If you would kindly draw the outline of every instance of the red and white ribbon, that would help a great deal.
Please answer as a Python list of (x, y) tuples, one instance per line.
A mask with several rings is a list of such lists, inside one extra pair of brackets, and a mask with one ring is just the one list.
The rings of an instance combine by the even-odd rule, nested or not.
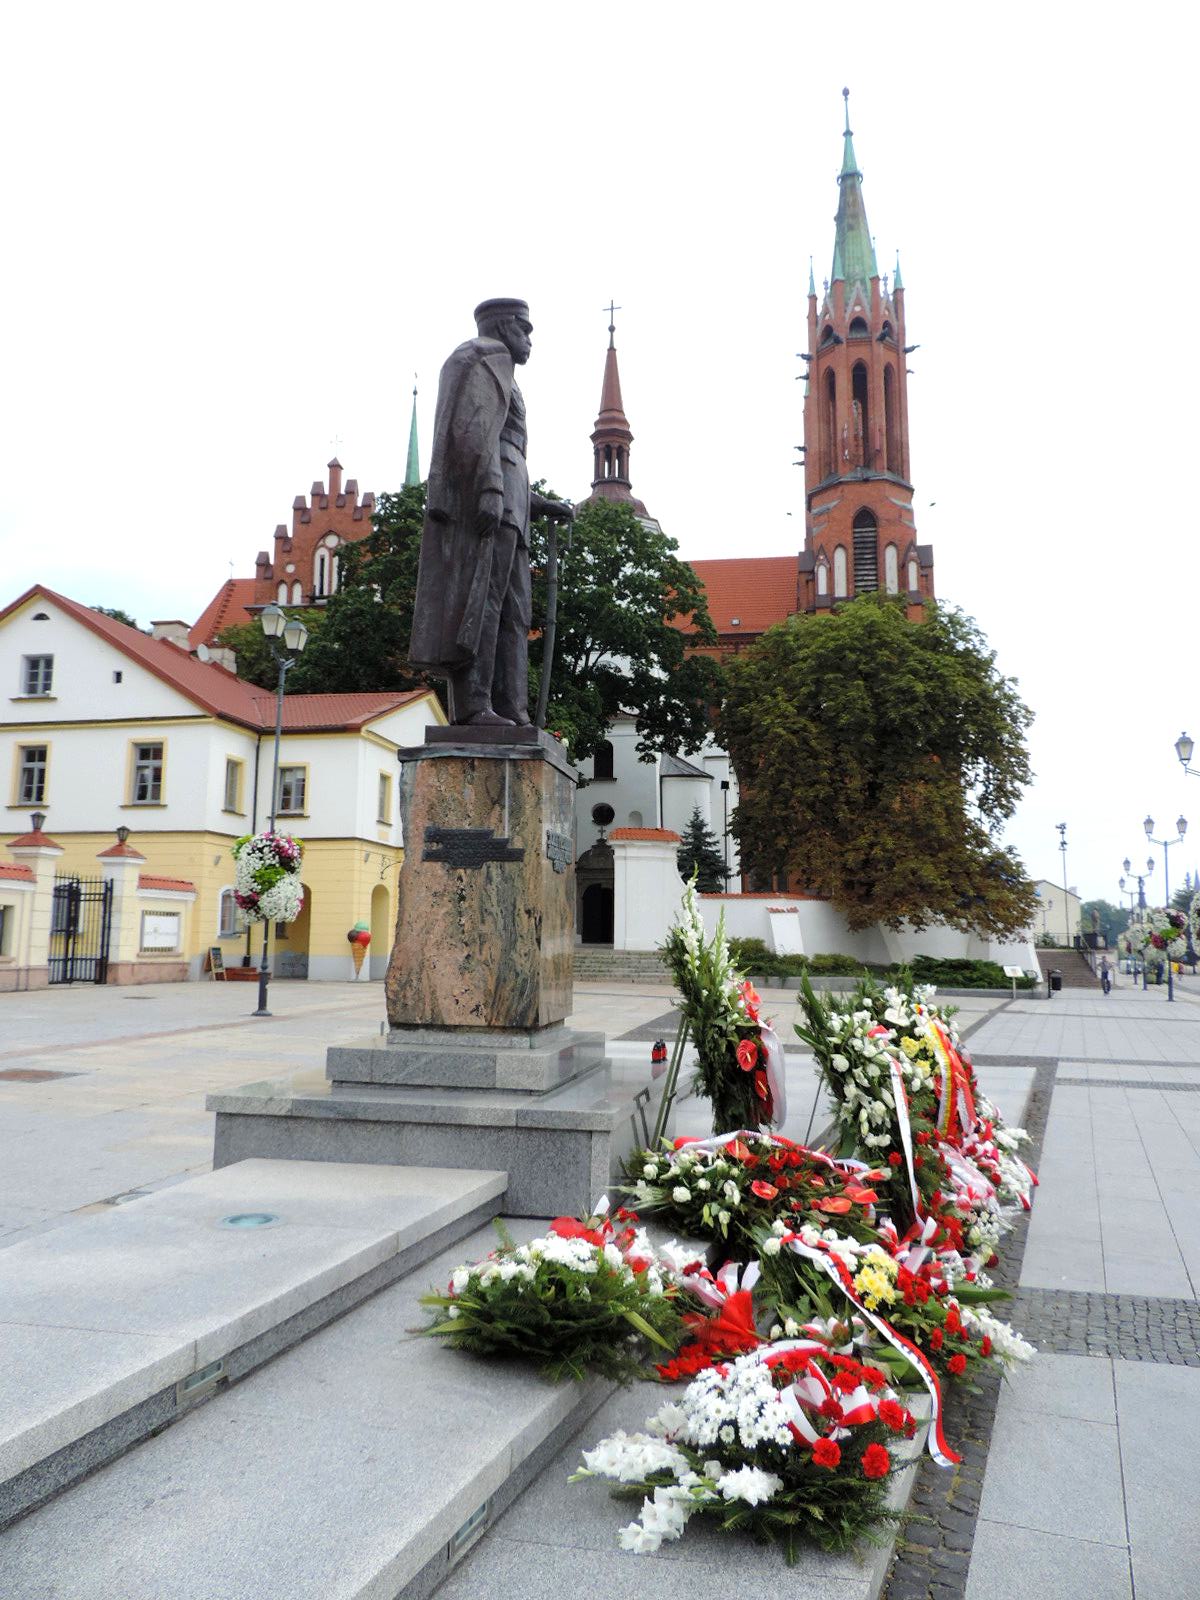
[(784, 1239), (787, 1247), (816, 1265), (836, 1284), (864, 1318), (898, 1351), (915, 1367), (930, 1396), (931, 1404), (930, 1426), (927, 1443), (930, 1454), (939, 1466), (958, 1465), (962, 1458), (948, 1446), (942, 1428), (942, 1397), (937, 1375), (921, 1351), (880, 1316), (870, 1311), (846, 1281), (847, 1271), (828, 1254), (806, 1245), (798, 1238)]
[(786, 1070), (783, 1046), (772, 1026), (765, 1022), (760, 1022), (760, 1036), (765, 1062), (765, 1071), (772, 1104), (772, 1119), (780, 1127), (786, 1119), (787, 1106), (786, 1091)]

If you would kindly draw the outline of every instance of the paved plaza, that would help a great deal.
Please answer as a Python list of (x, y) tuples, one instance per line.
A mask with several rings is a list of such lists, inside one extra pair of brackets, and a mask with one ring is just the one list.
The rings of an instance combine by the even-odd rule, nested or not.
[[(1007, 1315), (1040, 1348), (1037, 1360), (996, 1391), (953, 1397), (946, 1424), (965, 1460), (950, 1474), (925, 1461), (883, 1595), (896, 1600), (1172, 1600), (1195, 1593), (1200, 1560), (1200, 1484), (1189, 1466), (1200, 1392), (1200, 1004), (1186, 991), (1170, 1006), (1163, 992), (1125, 985), (1108, 997), (1080, 991), (1008, 1002), (985, 997), (960, 1003), (983, 1084), (1013, 1120), (1023, 1115), (1033, 1135), (1040, 1186), (1032, 1215), (1011, 1240), (1004, 1269), (1016, 1296)], [(325, 1046), (377, 1033), (383, 1013), (379, 985), (279, 983), (272, 991), (272, 1019), (254, 1019), (251, 986), (183, 985), (140, 990), (80, 988), (0, 998), (0, 1250), (71, 1219), (208, 1170), (213, 1127), (203, 1099), (210, 1090), (321, 1068)], [(581, 1538), (543, 1514), (563, 1497), (554, 1474), (574, 1463), (575, 1440), (496, 1524), (459, 1569), (446, 1592), (513, 1595), (512, 1572), (521, 1567), (524, 1597), (574, 1590)], [(645, 1060), (657, 1032), (670, 1037), (670, 989), (595, 983), (577, 987), (574, 1025), (606, 1030), (614, 1055)], [(789, 1134), (817, 1133), (825, 1116), (805, 1057), (788, 1055)], [(635, 1559), (595, 1546), (586, 1555), (615, 1595), (636, 1578), (672, 1594), (688, 1574), (626, 1570)], [(32, 1539), (43, 1516), (65, 1527), (74, 1491), (14, 1527), (8, 1538)], [(769, 990), (767, 1004), (786, 1043), (792, 1039), (795, 995)], [(687, 1101), (679, 1111), (682, 1130), (704, 1131), (705, 1106)], [(606, 1536), (613, 1509), (597, 1494), (588, 1514)], [(817, 1592), (820, 1575), (809, 1565), (794, 1592)], [(687, 1565), (709, 1549), (692, 1542)], [(824, 1589), (839, 1594), (840, 1568)], [(89, 1480), (102, 1500), (103, 1473)]]

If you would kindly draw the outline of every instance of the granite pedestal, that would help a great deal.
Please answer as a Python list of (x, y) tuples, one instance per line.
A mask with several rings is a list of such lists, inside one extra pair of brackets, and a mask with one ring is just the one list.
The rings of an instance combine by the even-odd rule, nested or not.
[(647, 1066), (607, 1061), (603, 1034), (570, 1030), (574, 913), (573, 818), (575, 775), (556, 739), (534, 729), (503, 729), (505, 743), (494, 743), (495, 729), (429, 728), (425, 746), (402, 750), (401, 802), (407, 853), (400, 877), (396, 937), (386, 978), (387, 1032), (328, 1050), (326, 1076), (262, 1083), (208, 1097), (216, 1116), (215, 1167), (253, 1156), (499, 1170), (509, 1175), (504, 1211), (523, 1217), (585, 1212), (620, 1175), (621, 1160), (652, 1133), (664, 1081), (650, 1082)]

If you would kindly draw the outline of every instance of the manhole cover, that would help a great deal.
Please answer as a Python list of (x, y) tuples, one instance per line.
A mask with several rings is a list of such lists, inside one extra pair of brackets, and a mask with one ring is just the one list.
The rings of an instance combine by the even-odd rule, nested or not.
[(220, 1220), (218, 1226), (230, 1229), (240, 1229), (262, 1228), (278, 1224), (282, 1220), (278, 1215), (265, 1212), (245, 1212), (231, 1215)]

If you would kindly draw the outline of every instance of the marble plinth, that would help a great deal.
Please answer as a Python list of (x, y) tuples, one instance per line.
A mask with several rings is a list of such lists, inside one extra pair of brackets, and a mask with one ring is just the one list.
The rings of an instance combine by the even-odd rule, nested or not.
[(558, 1026), (542, 1030), (392, 1029), (385, 1038), (369, 1037), (356, 1044), (328, 1048), (326, 1075), (334, 1083), (346, 1083), (517, 1090), (531, 1094), (555, 1089), (601, 1064), (605, 1053), (604, 1033), (578, 1031)]
[(508, 1183), (502, 1210), (508, 1215), (544, 1217), (559, 1214), (588, 1214), (598, 1197), (619, 1180), (624, 1157), (649, 1142), (666, 1078), (649, 1080), (644, 1062), (606, 1062), (551, 1092), (530, 1094), (517, 1090), (457, 1088), (434, 1089), (330, 1082), (316, 1072), (210, 1094), (206, 1106), (216, 1113), (214, 1168), (256, 1156), (286, 1159), (504, 1170)]
[(561, 1022), (571, 1011), (574, 931), (574, 773), (556, 740), (536, 730), (515, 730), (508, 743), (486, 742), (480, 729), (437, 729), (423, 746), (402, 750), (401, 800), (406, 851), (399, 882), (396, 936), (386, 978), (387, 1013), (392, 1029), (440, 1027), (535, 1029)]

